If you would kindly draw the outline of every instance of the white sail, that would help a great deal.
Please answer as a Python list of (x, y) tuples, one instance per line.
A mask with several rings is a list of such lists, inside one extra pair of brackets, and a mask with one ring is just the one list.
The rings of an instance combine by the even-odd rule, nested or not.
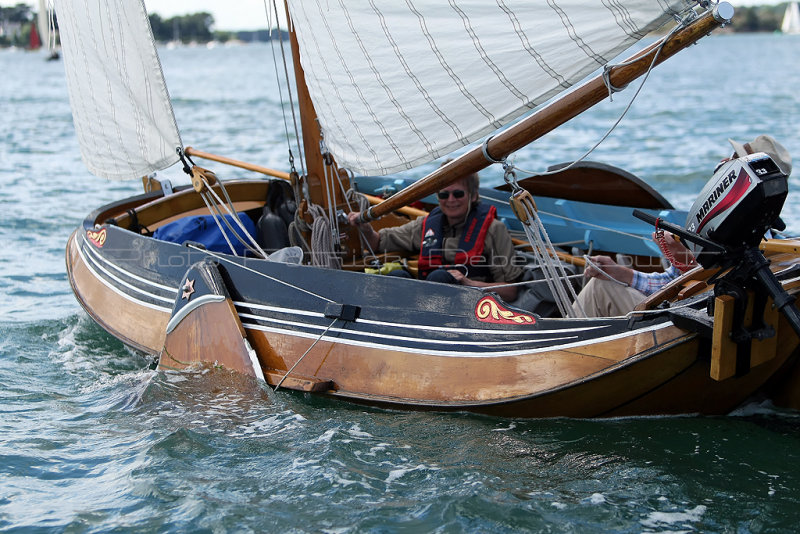
[(50, 49), (50, 44), (51, 40), (48, 16), (48, 8), (45, 0), (39, 0), (39, 6), (37, 14), (37, 28), (42, 42), (45, 49)]
[(412, 0), (385, 2), (371, 0), (345, 1), (293, 0), (288, 4), (300, 47), (300, 58), (327, 146), (342, 166), (363, 174), (386, 174), (434, 160), (493, 131), (584, 78), (689, 5), (686, 0), (623, 0), (596, 2), (577, 0), (524, 1), (520, 0)]
[(98, 176), (113, 180), (134, 179), (167, 167), (179, 160), (175, 149), (182, 146), (144, 4), (141, 0), (106, 0), (102, 2), (83, 0), (57, 0), (55, 5), (74, 122), (83, 159), (89, 171)]
[(790, 2), (788, 5), (783, 18), (781, 28), (781, 32), (785, 34), (800, 34), (800, 9), (797, 2)]

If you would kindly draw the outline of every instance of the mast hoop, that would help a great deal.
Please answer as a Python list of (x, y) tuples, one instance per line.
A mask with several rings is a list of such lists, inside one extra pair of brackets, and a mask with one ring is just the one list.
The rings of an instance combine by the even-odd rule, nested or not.
[(488, 149), (488, 144), (490, 140), (495, 136), (490, 134), (483, 142), (481, 147), (484, 158), (491, 163), (496, 164), (504, 164), (507, 158), (504, 158), (499, 160), (494, 158), (489, 154)]

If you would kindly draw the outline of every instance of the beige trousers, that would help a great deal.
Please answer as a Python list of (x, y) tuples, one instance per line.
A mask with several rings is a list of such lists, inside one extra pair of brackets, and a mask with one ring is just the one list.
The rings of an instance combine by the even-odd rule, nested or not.
[(577, 299), (573, 305), (576, 315), (580, 316), (579, 303), (587, 317), (605, 317), (625, 315), (646, 298), (644, 294), (637, 290), (605, 279), (592, 278), (579, 293)]

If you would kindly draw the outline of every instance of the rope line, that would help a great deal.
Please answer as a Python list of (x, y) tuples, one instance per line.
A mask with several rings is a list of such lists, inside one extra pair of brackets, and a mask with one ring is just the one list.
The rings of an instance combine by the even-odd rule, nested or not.
[(200, 197), (202, 198), (219, 229), (221, 233), (228, 245), (233, 255), (238, 257), (237, 253), (222, 225), (216, 213), (215, 214), (215, 209), (210, 202), (205, 194), (201, 192)]
[(275, 277), (266, 274), (229, 259), (223, 256), (191, 244), (187, 244), (188, 247), (213, 257), (219, 260), (238, 267), (257, 275), (286, 286), (301, 292), (320, 299), (329, 303), (334, 303), (336, 302), (323, 296)]
[(281, 379), (275, 387), (276, 392), (288, 376), (297, 366), (330, 329), (336, 322), (340, 318), (336, 317), (328, 326), (317, 338), (305, 352), (286, 373)]
[[(605, 226), (578, 219), (568, 217), (564, 215), (537, 209), (538, 213), (561, 219), (567, 221), (581, 224), (602, 230), (626, 236), (632, 238), (639, 239), (645, 242), (650, 242), (652, 238), (650, 238), (616, 229), (612, 227)], [(491, 199), (495, 202), (510, 205), (510, 202), (499, 199)]]
[(583, 257), (587, 264), (594, 268), (609, 280), (617, 284), (626, 287), (630, 285), (615, 278), (601, 268), (601, 266), (596, 263), (592, 261), (588, 255), (584, 255)]
[(238, 226), (244, 235), (250, 242), (251, 246), (242, 239), (240, 235), (236, 232), (218, 208), (216, 208), (221, 218), (226, 225), (239, 242), (256, 255), (261, 255), (259, 256), (266, 259), (268, 255), (263, 250), (254, 238), (243, 225), (222, 181), (219, 178), (218, 181), (228, 202), (227, 206), (223, 203), (221, 199), (209, 185), (207, 181), (203, 177), (203, 183), (205, 184), (208, 191), (215, 200), (218, 205), (225, 209)]
[[(678, 23), (665, 37), (657, 48), (651, 62), (636, 91), (627, 105), (618, 118), (614, 123), (606, 132), (588, 151), (565, 167), (552, 171), (543, 171), (539, 172), (520, 169), (521, 171), (534, 176), (544, 176), (556, 174), (569, 169), (586, 159), (592, 153), (605, 141), (621, 122), (631, 108), (647, 81), (654, 67), (661, 52), (666, 44), (674, 34), (686, 25), (686, 21), (690, 18), (696, 18), (696, 14), (689, 9), (690, 14)], [(622, 67), (630, 65), (639, 60), (634, 60), (612, 65), (608, 65), (604, 68), (603, 79), (609, 93), (610, 100), (612, 93), (625, 89), (612, 86), (610, 79), (610, 70), (615, 67)]]

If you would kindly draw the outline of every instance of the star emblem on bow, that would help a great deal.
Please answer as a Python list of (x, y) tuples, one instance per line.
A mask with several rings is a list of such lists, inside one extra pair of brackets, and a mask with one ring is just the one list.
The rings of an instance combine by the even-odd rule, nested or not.
[(194, 285), (194, 280), (187, 279), (182, 288), (183, 292), (181, 298), (184, 299), (189, 300), (191, 295), (195, 292)]

